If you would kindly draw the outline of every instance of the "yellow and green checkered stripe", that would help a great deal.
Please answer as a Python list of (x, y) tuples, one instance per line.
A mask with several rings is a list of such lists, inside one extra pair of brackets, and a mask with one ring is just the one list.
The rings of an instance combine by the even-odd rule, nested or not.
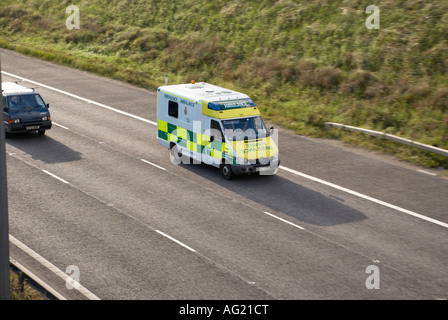
[[(178, 145), (194, 152), (203, 153), (206, 145), (207, 137), (200, 133), (194, 133), (194, 132), (159, 119), (158, 122), (158, 138), (171, 142), (174, 142)], [(219, 159), (225, 158), (231, 163), (236, 164), (236, 159), (230, 151), (225, 142), (216, 140), (207, 144), (210, 149), (210, 156)]]

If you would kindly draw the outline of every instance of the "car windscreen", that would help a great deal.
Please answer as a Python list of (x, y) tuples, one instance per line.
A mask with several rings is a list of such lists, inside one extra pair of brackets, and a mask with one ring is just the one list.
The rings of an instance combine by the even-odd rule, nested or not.
[(254, 117), (240, 118), (236, 119), (222, 120), (222, 122), (226, 137), (230, 140), (235, 140), (254, 139), (269, 136), (269, 132), (266, 127), (260, 115)]
[(39, 94), (25, 94), (21, 95), (11, 95), (7, 97), (7, 100), (8, 108), (13, 111), (26, 110), (24, 109), (46, 108), (45, 104), (43, 100)]

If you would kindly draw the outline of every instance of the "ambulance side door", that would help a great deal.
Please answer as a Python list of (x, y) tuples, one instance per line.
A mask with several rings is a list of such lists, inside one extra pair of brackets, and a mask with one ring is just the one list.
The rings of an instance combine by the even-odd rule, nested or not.
[(206, 138), (205, 145), (205, 149), (204, 156), (205, 154), (206, 163), (214, 166), (219, 167), (222, 157), (221, 153), (222, 151), (222, 143), (224, 138), (220, 123), (217, 119), (209, 118), (209, 123), (207, 123), (209, 129), (204, 131)]

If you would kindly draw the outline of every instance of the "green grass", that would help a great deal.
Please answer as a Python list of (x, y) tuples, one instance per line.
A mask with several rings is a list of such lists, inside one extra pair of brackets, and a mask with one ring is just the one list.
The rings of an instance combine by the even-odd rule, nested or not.
[(19, 283), (19, 278), (17, 274), (11, 271), (10, 274), (10, 300), (48, 300), (44, 295), (26, 282), (25, 279), (22, 289)]
[[(244, 1), (186, 0), (182, 1), (154, 0), (127, 1), (123, 0), (77, 0), (80, 11), (80, 30), (67, 30), (65, 8), (74, 3), (60, 0), (2, 0), (0, 11), (0, 46), (43, 59), (93, 72), (151, 89), (163, 84), (165, 74), (169, 75), (170, 83), (186, 82), (192, 80), (214, 83), (245, 92), (251, 95), (265, 117), (271, 121), (305, 135), (346, 140), (346, 134), (327, 131), (322, 124), (326, 121), (339, 122), (398, 135), (448, 150), (448, 3), (436, 0), (378, 1), (374, 4), (380, 8), (380, 29), (366, 29), (365, 22), (368, 16), (364, 11), (370, 3), (363, 1), (300, 1), (284, 0)], [(431, 167), (446, 165), (446, 159), (419, 151), (415, 154), (402, 146), (395, 144), (384, 146), (382, 141), (362, 138), (356, 134), (349, 142), (395, 154), (400, 158)]]

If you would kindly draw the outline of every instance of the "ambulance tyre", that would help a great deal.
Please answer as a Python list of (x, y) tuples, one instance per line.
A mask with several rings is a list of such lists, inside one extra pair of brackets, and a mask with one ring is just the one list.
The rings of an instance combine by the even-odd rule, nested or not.
[(220, 169), (221, 173), (226, 180), (231, 180), (234, 178), (234, 174), (232, 171), (230, 164), (227, 163), (223, 161), (223, 162), (220, 167)]
[(178, 165), (181, 163), (182, 159), (182, 155), (179, 151), (179, 150), (176, 144), (173, 143), (171, 146), (170, 151), (170, 159), (173, 164)]

